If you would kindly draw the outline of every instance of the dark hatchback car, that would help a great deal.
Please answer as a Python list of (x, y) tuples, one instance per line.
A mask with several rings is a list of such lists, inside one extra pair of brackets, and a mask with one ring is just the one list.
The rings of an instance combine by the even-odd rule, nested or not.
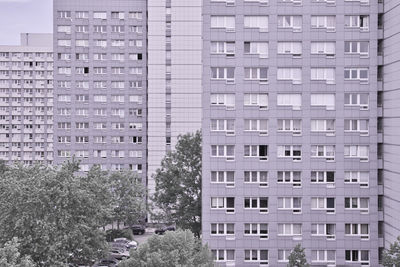
[(133, 234), (136, 235), (143, 235), (145, 233), (146, 229), (144, 225), (133, 225), (129, 228), (131, 229)]
[(155, 232), (155, 234), (157, 234), (161, 235), (165, 233), (167, 231), (174, 231), (176, 230), (175, 226), (164, 226), (164, 227), (156, 229)]

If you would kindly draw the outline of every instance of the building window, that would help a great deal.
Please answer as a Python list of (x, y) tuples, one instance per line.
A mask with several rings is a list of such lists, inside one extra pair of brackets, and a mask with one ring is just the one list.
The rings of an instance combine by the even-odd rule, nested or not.
[(268, 250), (245, 250), (245, 256), (244, 261), (247, 262), (260, 262), (260, 264), (265, 265), (269, 264), (268, 263)]
[(259, 55), (260, 58), (268, 58), (268, 52), (269, 46), (268, 42), (244, 42), (244, 54), (255, 55)]
[(249, 16), (245, 15), (244, 18), (244, 28), (255, 28), (259, 29), (260, 32), (268, 32), (268, 16)]
[(245, 197), (244, 200), (244, 209), (254, 209), (259, 210), (260, 213), (268, 213), (268, 197)]
[(278, 68), (277, 71), (277, 80), (280, 81), (290, 81), (294, 84), (301, 84), (302, 82), (302, 69), (300, 68)]
[(277, 106), (290, 106), (293, 108), (291, 109), (297, 110), (301, 109), (302, 102), (301, 95), (302, 94), (278, 94), (277, 97)]
[(266, 171), (244, 171), (244, 183), (247, 184), (259, 184), (260, 187), (267, 187), (268, 185), (268, 172)]
[(261, 160), (268, 160), (268, 145), (244, 145), (244, 157), (257, 157)]
[(211, 252), (213, 256), (214, 261), (218, 262), (235, 261), (235, 250), (213, 250), (212, 248)]
[(211, 183), (215, 183), (226, 184), (227, 187), (236, 185), (235, 184), (235, 172), (233, 171), (211, 171), (211, 177), (210, 179)]
[(312, 119), (311, 122), (311, 132), (323, 132), (334, 133), (335, 131), (335, 119), (317, 119), (319, 120)]
[(369, 16), (367, 15), (348, 15), (350, 16), (345, 16), (345, 28), (357, 28), (361, 30), (359, 31), (368, 31), (369, 29)]
[(335, 27), (336, 21), (335, 16), (311, 16), (311, 28), (320, 29), (325, 29), (328, 31), (335, 31)]
[(289, 15), (285, 15), (283, 16), (278, 16), (278, 29), (292, 29), (292, 31), (297, 32), (301, 31), (302, 29), (302, 16), (295, 16)]
[(292, 184), (293, 187), (300, 187), (301, 185), (301, 172), (299, 171), (278, 171), (277, 174), (277, 182), (283, 184)]
[(320, 236), (325, 237), (328, 239), (335, 239), (336, 227), (336, 225), (334, 224), (311, 224), (311, 235), (314, 236)]
[(228, 31), (234, 31), (235, 29), (235, 16), (211, 16), (211, 28), (225, 28), (227, 32)]
[(277, 157), (280, 158), (290, 158), (294, 161), (301, 161), (301, 156), (302, 152), (301, 149), (301, 145), (278, 145), (277, 148)]
[(293, 212), (294, 213), (301, 213), (302, 205), (302, 198), (300, 197), (278, 197), (278, 210), (289, 210)]
[(294, 223), (278, 223), (278, 236), (301, 236), (302, 234), (302, 224)]
[(312, 197), (311, 200), (311, 210), (324, 210), (328, 213), (335, 213), (335, 198), (316, 197)]
[(335, 51), (336, 43), (334, 42), (311, 42), (311, 54), (321, 54), (332, 57), (335, 56)]
[(244, 106), (255, 106), (262, 110), (264, 109), (268, 109), (268, 94), (244, 94)]
[(347, 158), (358, 158), (362, 161), (368, 161), (369, 159), (369, 146), (359, 145), (345, 145), (344, 148), (344, 157)]
[(297, 57), (301, 56), (302, 52), (302, 42), (278, 42), (278, 46), (277, 51), (278, 49), (278, 54), (289, 54)]

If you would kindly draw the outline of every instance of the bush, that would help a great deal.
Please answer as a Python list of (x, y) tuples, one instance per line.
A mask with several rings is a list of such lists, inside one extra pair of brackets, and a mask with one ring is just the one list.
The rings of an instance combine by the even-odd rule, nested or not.
[(132, 232), (131, 229), (121, 229), (123, 230), (115, 229), (111, 229), (106, 231), (106, 239), (108, 242), (112, 242), (115, 238), (126, 238), (130, 240), (133, 240), (133, 236), (134, 237)]

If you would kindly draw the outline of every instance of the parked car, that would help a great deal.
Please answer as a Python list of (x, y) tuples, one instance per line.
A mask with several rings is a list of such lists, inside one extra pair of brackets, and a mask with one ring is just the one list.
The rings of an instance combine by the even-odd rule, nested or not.
[(129, 240), (126, 238), (115, 238), (113, 241), (114, 244), (120, 244), (125, 246), (128, 250), (132, 248), (136, 249), (138, 244), (137, 243), (136, 241)]
[(119, 262), (117, 259), (107, 258), (109, 259), (102, 259), (97, 263), (92, 267), (114, 267), (118, 266)]
[(115, 259), (120, 260), (128, 259), (130, 257), (129, 252), (128, 250), (120, 249), (116, 248), (112, 248), (109, 252), (110, 252), (110, 257)]
[(133, 225), (129, 228), (131, 229), (133, 234), (136, 235), (141, 234), (139, 235), (143, 235), (145, 233), (146, 229), (144, 225)]
[(167, 231), (174, 231), (176, 230), (175, 226), (164, 226), (164, 227), (156, 229), (155, 232), (157, 234), (161, 235), (165, 233)]

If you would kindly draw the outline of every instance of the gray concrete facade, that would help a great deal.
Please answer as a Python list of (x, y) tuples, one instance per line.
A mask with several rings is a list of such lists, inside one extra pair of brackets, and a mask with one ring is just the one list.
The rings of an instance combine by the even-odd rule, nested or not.
[(86, 171), (95, 164), (109, 170), (129, 169), (138, 173), (145, 182), (146, 176), (146, 149), (147, 145), (146, 124), (147, 54), (146, 1), (114, 0), (101, 0), (70, 1), (54, 0), (54, 52), (57, 59), (55, 65), (55, 163), (59, 164), (73, 156), (82, 161), (81, 166), (82, 171)]
[(378, 221), (383, 219), (383, 211), (378, 211), (377, 106), (378, 81), (377, 77), (378, 1), (285, 1), (205, 0), (203, 4), (203, 211), (202, 219), (203, 239), (209, 246), (220, 266), (286, 266), (290, 250), (300, 242), (305, 249), (308, 261), (313, 266), (378, 266), (378, 248), (384, 244), (378, 236)]
[(399, 139), (400, 133), (399, 129), (400, 125), (400, 78), (399, 74), (400, 64), (400, 30), (399, 26), (400, 20), (400, 5), (399, 1), (393, 0), (385, 0), (384, 5), (384, 10), (382, 18), (381, 43), (380, 65), (382, 66), (380, 86), (381, 93), (380, 106), (381, 116), (383, 116), (379, 129), (383, 133), (382, 148), (380, 154), (383, 158), (383, 165), (380, 174), (384, 189), (383, 194), (384, 224), (380, 232), (384, 232), (385, 242), (385, 247), (389, 248), (390, 243), (394, 242), (400, 234), (400, 171), (399, 162), (400, 156), (399, 151), (400, 143)]
[(35, 163), (48, 164), (53, 164), (53, 59), (52, 34), (23, 33), (21, 36), (21, 45), (17, 46), (0, 45), (0, 159), (10, 164), (19, 163), (26, 165), (31, 165)]

